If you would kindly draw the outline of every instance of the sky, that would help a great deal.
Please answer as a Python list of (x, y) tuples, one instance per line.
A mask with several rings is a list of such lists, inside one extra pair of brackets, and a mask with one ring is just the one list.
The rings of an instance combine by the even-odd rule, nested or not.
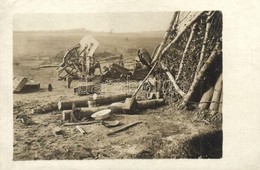
[(105, 13), (63, 13), (45, 13), (39, 14), (35, 13), (27, 14), (29, 13), (19, 14), (15, 14), (13, 17), (13, 31), (23, 31), (54, 30), (64, 30), (84, 28), (87, 30), (101, 32), (109, 32), (113, 29), (113, 32), (132, 32), (155, 31), (165, 31), (168, 27), (171, 20), (174, 12), (111, 12)]

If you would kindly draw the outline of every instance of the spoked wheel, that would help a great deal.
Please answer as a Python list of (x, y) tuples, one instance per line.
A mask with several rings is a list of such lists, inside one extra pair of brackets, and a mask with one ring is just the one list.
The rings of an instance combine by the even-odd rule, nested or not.
[(61, 63), (59, 68), (58, 69), (58, 74), (59, 78), (63, 79), (67, 77), (67, 76), (71, 76), (77, 78), (75, 77), (79, 78), (79, 77), (81, 78), (83, 73), (85, 69), (83, 68), (85, 67), (84, 62), (82, 57), (80, 57), (81, 52), (79, 50), (80, 45), (79, 44), (70, 49), (66, 52), (63, 58), (63, 62)]

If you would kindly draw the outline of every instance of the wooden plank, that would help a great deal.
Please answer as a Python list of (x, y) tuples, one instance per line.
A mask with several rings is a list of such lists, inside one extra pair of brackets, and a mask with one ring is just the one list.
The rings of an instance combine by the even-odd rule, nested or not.
[(29, 80), (25, 77), (14, 77), (13, 80), (13, 92), (16, 93), (22, 92), (21, 91), (27, 82)]
[(138, 124), (143, 123), (140, 121), (136, 122), (135, 122), (122, 127), (114, 131), (107, 134), (109, 137), (109, 135), (113, 135), (114, 134), (125, 130), (129, 128)]
[(84, 122), (70, 123), (65, 123), (64, 126), (69, 126), (82, 125), (87, 125), (96, 123), (100, 123), (100, 121), (87, 121), (89, 122)]
[(40, 82), (35, 82), (32, 80), (30, 80), (27, 82), (26, 83), (22, 89), (21, 91), (25, 92), (26, 90), (26, 92), (29, 91), (35, 91), (40, 89)]
[(76, 128), (81, 134), (85, 134), (87, 132), (85, 130), (78, 125), (77, 124)]

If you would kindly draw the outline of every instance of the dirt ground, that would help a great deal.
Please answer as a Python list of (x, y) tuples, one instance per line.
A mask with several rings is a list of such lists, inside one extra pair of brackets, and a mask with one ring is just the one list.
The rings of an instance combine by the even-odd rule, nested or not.
[[(210, 148), (205, 155), (200, 148), (192, 147), (189, 143), (193, 138), (211, 133), (216, 133), (222, 128), (215, 125), (205, 124), (204, 122), (196, 120), (193, 113), (188, 111), (178, 111), (174, 104), (161, 107), (157, 109), (143, 111), (137, 114), (118, 114), (113, 116), (111, 120), (119, 120), (123, 125), (137, 121), (144, 122), (127, 130), (111, 136), (107, 136), (106, 134), (119, 127), (109, 128), (99, 124), (85, 125), (80, 126), (88, 133), (83, 135), (78, 132), (75, 126), (63, 127), (61, 111), (57, 111), (44, 114), (32, 114), (30, 110), (35, 107), (44, 105), (61, 100), (81, 98), (73, 93), (73, 89), (66, 89), (65, 82), (52, 80), (52, 83), (54, 88), (52, 92), (47, 91), (47, 81), (45, 78), (37, 75), (43, 70), (30, 70), (32, 78), (41, 81), (42, 87), (40, 91), (21, 94), (14, 94), (14, 160), (27, 160), (74, 159), (112, 159), (135, 158), (180, 158), (203, 157), (217, 157), (215, 149), (220, 149), (217, 143), (219, 139), (214, 135), (216, 146)], [(32, 121), (25, 124), (18, 120), (17, 115), (27, 115)], [(55, 136), (52, 131), (56, 127), (62, 128), (62, 134)], [(55, 69), (44, 69), (46, 74), (51, 75), (55, 77)], [(102, 95), (110, 95), (110, 92), (102, 92)], [(28, 75), (24, 68), (24, 74)], [(113, 88), (113, 85), (107, 85)]]
[[(150, 109), (133, 114), (115, 114), (110, 120), (120, 120), (119, 127), (108, 128), (100, 124), (82, 125), (80, 126), (88, 133), (81, 135), (74, 126), (63, 126), (61, 111), (55, 111), (42, 114), (32, 114), (31, 110), (37, 107), (43, 106), (49, 103), (56, 103), (61, 100), (84, 98), (86, 96), (78, 96), (73, 94), (73, 87), (77, 86), (77, 81), (72, 81), (72, 88), (69, 89), (65, 87), (65, 81), (57, 81), (57, 73), (55, 68), (45, 68), (41, 69), (37, 68), (40, 64), (45, 62), (47, 58), (23, 57), (23, 60), (14, 58), (14, 76), (25, 76), (41, 83), (41, 87), (40, 91), (17, 94), (13, 94), (13, 108), (14, 132), (13, 155), (13, 160), (41, 160), (88, 159), (122, 159), (135, 158), (142, 159), (165, 158), (218, 158), (222, 157), (222, 125), (198, 120), (192, 111), (181, 111), (177, 110), (177, 104), (166, 105), (155, 109)], [(102, 84), (102, 89), (106, 86), (106, 90), (101, 91), (101, 95), (111, 95), (124, 92), (114, 89), (117, 87), (126, 87), (125, 83), (119, 83), (110, 85)], [(142, 121), (142, 123), (114, 135), (108, 136), (106, 134), (124, 125), (137, 121)], [(61, 128), (62, 132), (60, 135), (53, 135), (53, 129), (57, 127)], [(53, 87), (53, 91), (49, 92), (46, 88), (50, 82)], [(21, 122), (19, 118), (22, 116), (26, 117), (27, 122)]]

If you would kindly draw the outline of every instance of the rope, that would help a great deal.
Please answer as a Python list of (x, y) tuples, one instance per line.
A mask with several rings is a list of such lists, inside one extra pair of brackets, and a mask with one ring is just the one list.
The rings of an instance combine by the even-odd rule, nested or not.
[(223, 102), (212, 101), (198, 102), (187, 101), (183, 100), (184, 102), (189, 103), (195, 104), (206, 103), (215, 103), (222, 104)]

